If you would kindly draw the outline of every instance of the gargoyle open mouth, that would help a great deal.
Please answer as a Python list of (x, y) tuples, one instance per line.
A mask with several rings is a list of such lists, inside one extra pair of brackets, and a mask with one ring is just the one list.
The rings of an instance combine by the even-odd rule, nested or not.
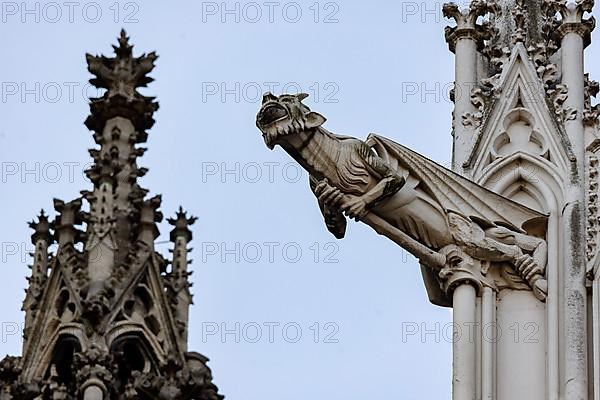
[(270, 103), (265, 106), (261, 111), (258, 116), (258, 124), (263, 127), (265, 127), (275, 122), (283, 119), (288, 116), (288, 112), (286, 108), (281, 105), (277, 103)]

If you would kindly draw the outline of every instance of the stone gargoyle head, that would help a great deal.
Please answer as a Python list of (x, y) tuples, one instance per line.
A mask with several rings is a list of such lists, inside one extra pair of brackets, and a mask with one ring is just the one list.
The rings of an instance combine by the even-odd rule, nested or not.
[(308, 97), (308, 94), (302, 93), (294, 95), (284, 94), (278, 97), (269, 92), (263, 95), (262, 106), (257, 116), (256, 124), (262, 133), (264, 141), (269, 148), (272, 149), (289, 135), (308, 133), (313, 130), (318, 128), (327, 120), (323, 116), (311, 110), (301, 101)]

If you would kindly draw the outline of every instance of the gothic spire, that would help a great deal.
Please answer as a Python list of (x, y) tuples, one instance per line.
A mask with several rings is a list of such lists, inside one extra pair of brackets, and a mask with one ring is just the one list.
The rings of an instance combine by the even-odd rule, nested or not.
[[(157, 57), (154, 52), (135, 57), (128, 36), (122, 31), (112, 57), (87, 55), (88, 69), (95, 77), (89, 82), (105, 91), (101, 97), (90, 99), (90, 115), (84, 124), (94, 132), (94, 139), (99, 148), (89, 150), (93, 163), (86, 173), (93, 187), (82, 192), (82, 197), (69, 202), (54, 199), (54, 207), (58, 215), (52, 223), (43, 210), (37, 222), (30, 222), (35, 250), (29, 286), (23, 308), (26, 314), (23, 357), (11, 363), (11, 358), (0, 364), (0, 398), (42, 398), (146, 399), (164, 397), (165, 393), (179, 393), (205, 399), (220, 400), (205, 358), (187, 350), (188, 309), (192, 301), (188, 280), (187, 242), (193, 237), (189, 227), (196, 220), (179, 210), (171, 236), (176, 238), (174, 270), (167, 273), (167, 260), (154, 249), (155, 241), (160, 233), (157, 224), (162, 221), (161, 196), (146, 198), (148, 192), (137, 181), (148, 172), (146, 168), (138, 167), (137, 160), (147, 150), (136, 145), (147, 141), (146, 131), (154, 124), (153, 113), (159, 108), (154, 99), (137, 92), (153, 80), (148, 75), (153, 69)], [(49, 254), (49, 247), (57, 239), (56, 255)], [(82, 211), (83, 200), (89, 204), (89, 210)], [(18, 382), (13, 379), (15, 373), (22, 370)], [(85, 223), (85, 231), (76, 227)]]

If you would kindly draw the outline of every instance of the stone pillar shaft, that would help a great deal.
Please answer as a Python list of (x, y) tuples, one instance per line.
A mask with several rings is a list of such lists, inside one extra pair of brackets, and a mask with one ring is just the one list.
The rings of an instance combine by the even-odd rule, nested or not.
[[(562, 41), (562, 83), (566, 85), (568, 90), (568, 96), (564, 104), (566, 108), (570, 108), (577, 111), (577, 115), (575, 119), (565, 121), (565, 127), (571, 143), (578, 156), (578, 163), (583, 165), (583, 159), (585, 153), (584, 134), (583, 136), (584, 128), (582, 120), (582, 116), (584, 105), (585, 88), (584, 57), (584, 44), (583, 39), (578, 33), (572, 32), (568, 32), (564, 37)], [(582, 160), (579, 160), (580, 155)]]
[(586, 330), (587, 322), (585, 276), (586, 269), (585, 256), (585, 242), (580, 239), (585, 236), (584, 216), (585, 192), (584, 179), (585, 159), (584, 128), (582, 118), (584, 103), (584, 65), (583, 56), (584, 44), (582, 36), (575, 32), (569, 32), (564, 35), (562, 42), (563, 77), (562, 82), (568, 88), (568, 97), (564, 104), (565, 110), (576, 110), (576, 118), (565, 121), (565, 129), (577, 159), (577, 176), (571, 178), (566, 189), (567, 205), (563, 214), (566, 243), (564, 277), (564, 297), (565, 345), (564, 350), (565, 360), (563, 381), (564, 385), (565, 399), (581, 400), (588, 398)]
[(462, 116), (467, 113), (473, 113), (475, 110), (470, 98), (471, 90), (476, 86), (477, 74), (477, 45), (475, 41), (472, 37), (466, 36), (458, 39), (456, 43), (455, 94), (454, 125), (453, 150), (453, 166), (456, 171), (462, 172), (462, 166), (468, 156), (468, 152), (471, 147), (471, 142), (473, 133), (471, 127), (464, 126)]
[(102, 389), (98, 386), (94, 385), (90, 385), (85, 389), (83, 397), (83, 400), (104, 400), (104, 393)]
[(482, 392), (481, 396), (482, 400), (493, 400), (494, 396), (494, 336), (495, 332), (491, 334), (487, 331), (496, 327), (494, 311), (496, 307), (496, 301), (493, 289), (485, 286), (483, 289), (481, 305), (481, 327), (482, 331), (481, 340), (481, 362), (482, 366), (481, 381)]
[(460, 285), (454, 290), (453, 297), (453, 308), (454, 328), (459, 334), (455, 335), (453, 353), (453, 400), (476, 400), (476, 378), (475, 374), (476, 356), (476, 350), (475, 339), (471, 334), (471, 329), (476, 322), (476, 289), (470, 284), (466, 283)]

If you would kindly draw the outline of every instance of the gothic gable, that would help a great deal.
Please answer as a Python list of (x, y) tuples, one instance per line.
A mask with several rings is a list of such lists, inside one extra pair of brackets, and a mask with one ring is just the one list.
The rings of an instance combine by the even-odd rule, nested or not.
[(494, 88), (493, 94), (487, 99), (480, 97), (483, 120), (467, 162), (476, 180), (503, 159), (518, 153), (536, 158), (555, 170), (564, 172), (569, 170), (574, 157), (569, 140), (561, 127), (560, 122), (564, 117), (560, 103), (547, 100), (547, 90), (524, 46), (519, 42), (514, 48), (508, 63)]

